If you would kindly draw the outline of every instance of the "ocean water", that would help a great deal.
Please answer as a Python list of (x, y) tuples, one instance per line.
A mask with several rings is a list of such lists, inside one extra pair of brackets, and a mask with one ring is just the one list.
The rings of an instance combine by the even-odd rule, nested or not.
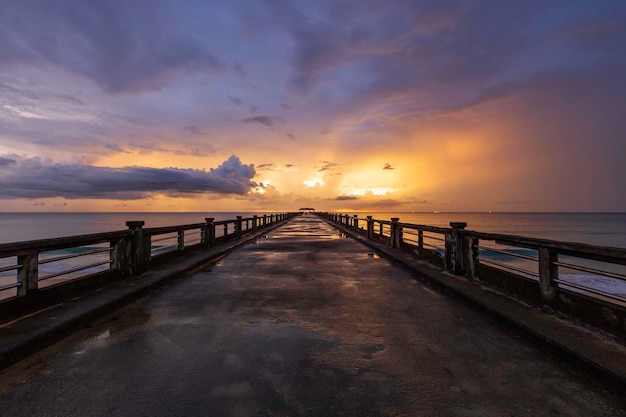
[[(508, 234), (598, 245), (626, 248), (626, 213), (442, 213), (382, 212), (355, 213), (363, 220), (367, 215), (371, 215), (376, 219), (388, 220), (393, 217), (399, 217), (402, 222), (444, 227), (449, 227), (450, 221), (462, 221), (468, 223), (467, 229), (483, 232)], [(217, 220), (234, 219), (238, 214), (247, 217), (272, 213), (232, 212), (210, 212), (206, 213), (0, 213), (0, 243), (3, 243), (113, 231), (126, 229), (125, 221), (142, 220), (146, 222), (145, 227), (153, 227), (199, 223), (204, 222), (205, 217), (213, 217)]]
[[(388, 220), (398, 216), (401, 222), (443, 227), (449, 227), (449, 222), (468, 222), (467, 229), (483, 232), (506, 234), (604, 246), (626, 248), (626, 213), (425, 213), (403, 212), (374, 212), (370, 213), (349, 213), (363, 219), (368, 215), (380, 220)], [(126, 220), (144, 220), (147, 227), (153, 227), (201, 223), (207, 217), (213, 217), (217, 220), (233, 219), (238, 215), (245, 217), (272, 213), (232, 212), (203, 213), (0, 213), (0, 243), (5, 243), (122, 230), (126, 229)], [(572, 283), (590, 287), (626, 298), (626, 282), (605, 276), (562, 267), (559, 271), (559, 278)], [(108, 253), (94, 255), (40, 264), (40, 276), (52, 275), (75, 268), (80, 262), (91, 263), (108, 260)], [(481, 257), (489, 261), (494, 261), (526, 271), (537, 272), (537, 263), (481, 249)], [(626, 267), (587, 261), (583, 261), (584, 266), (626, 275)], [(95, 246), (56, 251), (41, 254), (40, 260), (56, 257), (83, 250), (88, 251), (99, 248)], [(532, 257), (537, 257), (536, 251), (521, 248), (499, 247), (498, 249)], [(0, 286), (15, 283), (15, 271), (0, 272)], [(77, 273), (64, 277), (55, 277), (39, 282), (42, 287), (78, 277)], [(109, 268), (107, 264), (81, 271), (80, 276)], [(15, 264), (15, 258), (0, 258), (0, 268)], [(15, 295), (15, 289), (0, 291), (0, 299)], [(443, 242), (425, 239), (425, 242), (441, 247)]]
[(239, 215), (246, 217), (273, 213), (231, 212), (219, 212), (197, 213), (188, 213), (0, 213), (0, 243), (5, 243), (40, 239), (124, 230), (127, 230), (126, 221), (140, 220), (145, 222), (145, 227), (155, 227), (202, 223), (209, 217), (213, 217), (216, 221), (234, 219)]
[(442, 227), (449, 227), (450, 222), (468, 222), (467, 229), (482, 232), (507, 234), (520, 236), (550, 239), (569, 242), (576, 242), (602, 246), (626, 248), (626, 213), (449, 213), (379, 212), (370, 213), (353, 213), (364, 219), (368, 214), (377, 219), (388, 220), (392, 217), (399, 217), (401, 222)]

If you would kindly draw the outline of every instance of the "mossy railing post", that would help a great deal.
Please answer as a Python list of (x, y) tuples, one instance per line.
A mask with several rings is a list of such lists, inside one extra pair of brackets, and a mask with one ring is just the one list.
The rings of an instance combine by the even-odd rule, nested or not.
[(133, 231), (130, 254), (130, 261), (127, 266), (129, 267), (128, 275), (135, 276), (140, 275), (147, 269), (150, 259), (151, 240), (150, 236), (145, 234), (143, 228), (145, 221), (127, 221), (126, 224), (129, 229)]
[(539, 280), (542, 298), (548, 302), (554, 300), (556, 293), (555, 287), (556, 287), (555, 279), (558, 279), (558, 265), (555, 263), (558, 262), (558, 254), (548, 248), (541, 247), (538, 252), (539, 258)]
[(123, 276), (129, 276), (131, 273), (131, 263), (132, 265), (134, 255), (132, 251), (133, 235), (119, 239), (119, 240), (110, 242), (111, 251), (109, 256), (111, 261), (110, 269), (118, 271), (119, 274)]
[(17, 259), (19, 266), (17, 270), (17, 280), (20, 285), (17, 289), (18, 296), (23, 297), (28, 295), (38, 290), (38, 252), (34, 250), (34, 252), (18, 256)]
[(236, 227), (235, 234), (237, 239), (241, 238), (242, 232), (242, 216), (236, 216)]
[(177, 233), (177, 248), (179, 251), (183, 251), (185, 246), (185, 231), (183, 230), (179, 230)]
[(463, 247), (464, 273), (467, 278), (473, 281), (477, 280), (476, 266), (479, 262), (478, 256), (479, 254), (479, 239), (471, 236), (462, 236), (463, 243)]
[(399, 218), (397, 217), (393, 217), (395, 218), (391, 218), (391, 229), (390, 233), (391, 247), (395, 249), (400, 248), (401, 244), (401, 227), (399, 224)]
[(204, 228), (203, 241), (204, 244), (209, 247), (213, 247), (215, 243), (215, 237), (214, 218), (205, 218), (206, 223)]
[(258, 223), (258, 217), (257, 215), (253, 215), (253, 222), (252, 224), (253, 232), (255, 232), (257, 231)]
[(373, 216), (367, 216), (367, 238), (371, 240), (372, 238), (373, 240), (374, 230), (374, 223), (372, 217)]
[(446, 269), (458, 275), (463, 275), (464, 271), (464, 262), (462, 231), (467, 226), (467, 222), (450, 222), (450, 226), (451, 228), (450, 233), (446, 233), (445, 238), (445, 249)]

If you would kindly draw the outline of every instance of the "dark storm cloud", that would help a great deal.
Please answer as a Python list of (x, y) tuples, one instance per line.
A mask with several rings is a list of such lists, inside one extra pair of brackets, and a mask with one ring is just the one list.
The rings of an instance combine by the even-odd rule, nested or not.
[(16, 160), (14, 166), (0, 165), (0, 198), (38, 198), (61, 197), (72, 199), (82, 198), (113, 199), (140, 199), (155, 193), (161, 193), (172, 196), (207, 193), (244, 195), (257, 185), (251, 180), (255, 175), (254, 165), (242, 164), (238, 157), (233, 155), (216, 168), (212, 168), (208, 171), (191, 169), (171, 168), (130, 167), (116, 168), (64, 164), (57, 164), (38, 158), (28, 158)]
[(261, 115), (247, 118), (240, 120), (244, 123), (253, 124), (251, 123), (256, 123), (264, 125), (268, 127), (274, 127), (277, 123), (282, 121), (282, 119), (278, 117), (274, 116)]
[[(385, 99), (414, 96), (404, 103), (407, 112), (430, 113), (468, 107), (485, 100), (509, 95), (525, 84), (523, 81), (545, 71), (573, 72), (598, 65), (596, 76), (601, 76), (602, 66), (607, 63), (624, 62), (623, 54), (616, 52), (626, 49), (626, 3), (617, 0), (560, 2), (529, 1), (525, 2), (467, 1), (408, 2), (403, 0), (377, 1), (341, 1), (318, 4), (313, 13), (298, 6), (295, 1), (268, 1), (276, 22), (284, 27), (296, 43), (291, 55), (292, 85), (296, 91), (307, 93), (327, 85), (333, 85), (335, 96), (344, 98), (346, 107)], [(337, 85), (334, 81), (339, 72), (363, 81)]]
[(60, 1), (38, 0), (26, 0), (18, 2), (0, 2), (0, 66), (34, 65), (38, 66), (48, 64), (65, 69), (91, 79), (110, 93), (129, 93), (159, 90), (171, 79), (178, 70), (199, 70), (215, 72), (223, 70), (226, 66), (209, 51), (207, 44), (184, 34), (181, 30), (171, 23), (165, 2), (142, 0), (129, 1), (119, 0), (74, 0)]

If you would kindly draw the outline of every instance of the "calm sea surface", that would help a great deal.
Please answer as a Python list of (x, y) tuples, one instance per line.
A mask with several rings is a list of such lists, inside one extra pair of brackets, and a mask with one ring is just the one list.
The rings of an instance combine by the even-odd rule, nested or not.
[[(542, 238), (607, 246), (626, 248), (626, 213), (602, 214), (598, 213), (403, 213), (358, 213), (362, 220), (369, 214), (376, 219), (387, 220), (393, 217), (399, 217), (401, 222), (446, 227), (453, 221), (467, 222), (469, 230)], [(126, 229), (125, 222), (131, 220), (144, 220), (147, 227), (152, 227), (201, 223), (207, 217), (213, 217), (217, 220), (234, 219), (238, 214), (248, 218), (255, 214), (262, 216), (264, 213), (217, 212), (213, 213), (0, 213), (0, 243), (5, 243), (122, 230)], [(559, 276), (563, 280), (626, 298), (626, 282), (602, 275), (583, 273), (565, 268), (559, 268)], [(73, 269), (82, 262), (89, 266), (93, 262), (107, 260), (109, 255), (95, 254), (94, 260), (72, 257), (58, 262), (41, 264), (39, 270), (41, 279), (40, 286), (52, 285), (60, 281), (41, 277)], [(535, 262), (481, 250), (481, 257), (528, 271), (538, 270)], [(15, 283), (15, 270), (0, 272), (0, 287)], [(626, 276), (626, 267), (607, 263), (601, 270), (614, 272)], [(44, 258), (64, 255), (76, 250), (72, 248), (40, 255)], [(0, 291), (0, 299), (15, 296), (15, 288)], [(536, 251), (516, 248), (517, 253), (536, 258)], [(14, 258), (0, 258), (0, 267), (14, 265)], [(99, 272), (107, 267), (101, 266), (83, 270), (85, 274)], [(584, 264), (589, 267), (599, 267), (592, 264)]]
[[(388, 220), (392, 217), (399, 217), (401, 222), (447, 227), (451, 221), (463, 221), (468, 223), (468, 229), (477, 231), (509, 234), (591, 244), (626, 248), (626, 213), (435, 213), (375, 212), (371, 213), (358, 213), (359, 219), (371, 214), (376, 219)], [(113, 231), (126, 229), (125, 222), (131, 220), (142, 220), (146, 222), (146, 227), (177, 225), (203, 222), (205, 217), (213, 217), (217, 220), (234, 219), (238, 214), (248, 218), (254, 214), (260, 215), (264, 213), (236, 212), (217, 212), (213, 213), (0, 213), (0, 243)]]

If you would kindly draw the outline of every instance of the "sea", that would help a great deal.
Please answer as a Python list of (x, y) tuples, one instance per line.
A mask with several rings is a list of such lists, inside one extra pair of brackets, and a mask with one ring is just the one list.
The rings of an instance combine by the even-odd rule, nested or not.
[[(449, 212), (362, 212), (345, 214), (357, 215), (362, 219), (369, 215), (376, 219), (387, 220), (398, 216), (401, 222), (443, 227), (449, 227), (449, 222), (468, 222), (467, 229), (482, 232), (508, 234), (590, 244), (594, 245), (626, 248), (626, 213), (471, 213)], [(138, 213), (0, 213), (0, 243), (4, 243), (114, 231), (127, 229), (125, 221), (140, 220), (145, 221), (145, 227), (153, 227), (199, 223), (209, 216), (219, 220), (233, 219), (239, 215), (247, 217), (272, 213), (252, 212), (224, 212), (194, 213), (190, 212)]]
[[(450, 222), (466, 222), (468, 230), (556, 240), (566, 242), (575, 242), (607, 247), (626, 248), (626, 213), (505, 213), (495, 212), (487, 213), (437, 212), (361, 212), (344, 214), (356, 215), (363, 220), (369, 215), (378, 220), (388, 220), (398, 216), (400, 222), (442, 227), (449, 227)], [(127, 229), (125, 222), (138, 220), (145, 221), (145, 227), (154, 227), (201, 223), (208, 217), (213, 217), (216, 221), (234, 219), (238, 216), (248, 217), (272, 213), (254, 212), (218, 212), (112, 213), (0, 213), (0, 244), (41, 239), (123, 230)], [(626, 298), (626, 281), (594, 274), (560, 268), (559, 278)], [(489, 253), (481, 251), (485, 259), (535, 271), (537, 267), (524, 259), (508, 258), (497, 253)], [(40, 268), (40, 273), (54, 274), (60, 269), (72, 269), (77, 261), (72, 258), (58, 264), (43, 264)], [(598, 268), (626, 276), (626, 267), (606, 264)], [(13, 272), (0, 273), (0, 287), (4, 284), (14, 282)], [(517, 248), (504, 249), (535, 258), (536, 252)], [(0, 258), (0, 269), (5, 265), (13, 264), (13, 260)], [(58, 282), (56, 278), (44, 282), (46, 286)], [(0, 299), (5, 298), (7, 291), (0, 291)], [(586, 267), (598, 267), (587, 262)], [(85, 272), (97, 271), (90, 269)]]

